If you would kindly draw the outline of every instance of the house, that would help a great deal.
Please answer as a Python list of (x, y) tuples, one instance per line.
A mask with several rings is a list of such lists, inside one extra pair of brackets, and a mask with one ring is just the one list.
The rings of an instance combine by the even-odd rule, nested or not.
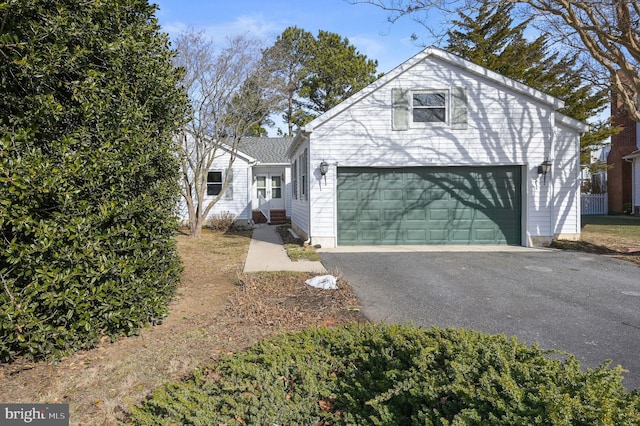
[(626, 114), (616, 96), (615, 91), (612, 95), (611, 110), (612, 124), (622, 129), (619, 133), (611, 137), (611, 149), (607, 157), (607, 185), (609, 214), (621, 214), (631, 212), (640, 215), (640, 207), (639, 164), (640, 137), (638, 139), (639, 125)]
[[(256, 222), (283, 223), (289, 219), (291, 208), (291, 166), (286, 154), (292, 142), (292, 138), (264, 138), (246, 137), (239, 142), (236, 157), (229, 170), (229, 162), (232, 150), (224, 146), (220, 148), (221, 154), (217, 155), (207, 175), (207, 191), (205, 204), (218, 195), (222, 189), (224, 179), (228, 174), (230, 180), (225, 192), (213, 208), (208, 217), (229, 213), (236, 217), (236, 221), (246, 223)], [(187, 219), (184, 207), (183, 210), (183, 219)]]
[(292, 165), (292, 226), (299, 235), (326, 248), (347, 245), (462, 244), (503, 244), (529, 246), (547, 245), (553, 238), (578, 239), (580, 234), (580, 192), (579, 137), (589, 126), (557, 112), (564, 102), (442, 50), (429, 47), (337, 106), (316, 118), (298, 132), (288, 152)]
[(631, 164), (631, 195), (632, 193), (631, 202), (631, 213), (636, 216), (640, 216), (640, 148), (630, 154), (623, 157), (623, 159)]

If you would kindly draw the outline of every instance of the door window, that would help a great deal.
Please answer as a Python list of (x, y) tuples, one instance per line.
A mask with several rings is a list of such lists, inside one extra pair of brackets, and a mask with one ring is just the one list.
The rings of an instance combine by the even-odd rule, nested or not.
[(266, 176), (257, 176), (256, 183), (257, 193), (257, 197), (260, 198), (260, 195), (261, 196), (266, 199), (267, 191), (266, 185), (267, 183)]
[(282, 198), (281, 177), (281, 176), (277, 175), (279, 176), (271, 176), (271, 198), (275, 199), (279, 199)]

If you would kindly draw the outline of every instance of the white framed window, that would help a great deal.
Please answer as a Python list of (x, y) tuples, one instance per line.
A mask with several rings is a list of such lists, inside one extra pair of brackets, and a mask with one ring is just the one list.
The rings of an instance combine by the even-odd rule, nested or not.
[(223, 195), (224, 200), (233, 200), (233, 173), (232, 169), (225, 169), (223, 170), (209, 170), (207, 174), (207, 183), (206, 196), (216, 196), (220, 195), (226, 179), (227, 186)]
[(303, 153), (300, 157), (299, 167), (300, 171), (300, 198), (304, 200), (308, 199), (307, 195), (308, 189), (308, 152), (306, 148)]
[(415, 123), (448, 123), (448, 91), (413, 91), (411, 98), (412, 121)]
[(293, 161), (292, 170), (292, 191), (293, 199), (298, 199), (298, 161), (297, 159)]
[(207, 195), (211, 196), (215, 196), (219, 195), (222, 189), (223, 183), (223, 172), (220, 170), (210, 170), (207, 175)]
[(396, 87), (391, 89), (392, 111), (392, 121), (391, 126), (393, 131), (406, 131), (412, 128), (419, 128), (427, 126), (448, 126), (453, 130), (466, 130), (468, 125), (467, 91), (465, 87), (452, 87), (443, 89), (413, 89)]

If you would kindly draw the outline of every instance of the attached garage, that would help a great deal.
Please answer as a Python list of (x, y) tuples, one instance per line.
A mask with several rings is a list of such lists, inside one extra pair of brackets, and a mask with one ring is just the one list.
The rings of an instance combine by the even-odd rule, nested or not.
[(492, 167), (479, 166), (475, 167), (423, 167), (387, 168), (337, 167), (337, 217), (338, 245), (459, 244), (498, 244), (521, 245), (522, 187), (520, 166), (498, 166)]
[(580, 136), (589, 127), (559, 112), (564, 105), (562, 101), (437, 48), (430, 47), (387, 73), (378, 80), (302, 127), (293, 140), (287, 156), (297, 165), (292, 188), (292, 227), (298, 235), (323, 249), (353, 246), (384, 245), (515, 245), (528, 247), (549, 245), (555, 239), (578, 239), (580, 235)]

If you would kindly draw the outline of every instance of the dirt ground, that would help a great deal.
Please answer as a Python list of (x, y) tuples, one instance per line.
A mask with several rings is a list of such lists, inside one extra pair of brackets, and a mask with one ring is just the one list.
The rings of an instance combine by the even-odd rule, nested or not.
[(24, 360), (0, 365), (0, 403), (68, 403), (70, 407), (70, 425), (113, 425), (121, 421), (131, 405), (138, 403), (164, 382), (174, 381), (186, 376), (197, 367), (213, 363), (222, 355), (239, 351), (260, 340), (285, 331), (296, 331), (311, 326), (328, 326), (364, 320), (358, 309), (358, 301), (346, 283), (338, 281), (339, 290), (318, 290), (303, 283), (314, 274), (282, 273), (242, 274), (242, 270), (250, 240), (250, 233), (204, 232), (202, 239), (194, 240), (184, 235), (178, 235), (178, 247), (186, 269), (176, 297), (171, 304), (170, 314), (161, 325), (142, 329), (139, 335), (112, 342), (106, 339), (94, 349), (77, 353), (56, 362), (31, 362)]

